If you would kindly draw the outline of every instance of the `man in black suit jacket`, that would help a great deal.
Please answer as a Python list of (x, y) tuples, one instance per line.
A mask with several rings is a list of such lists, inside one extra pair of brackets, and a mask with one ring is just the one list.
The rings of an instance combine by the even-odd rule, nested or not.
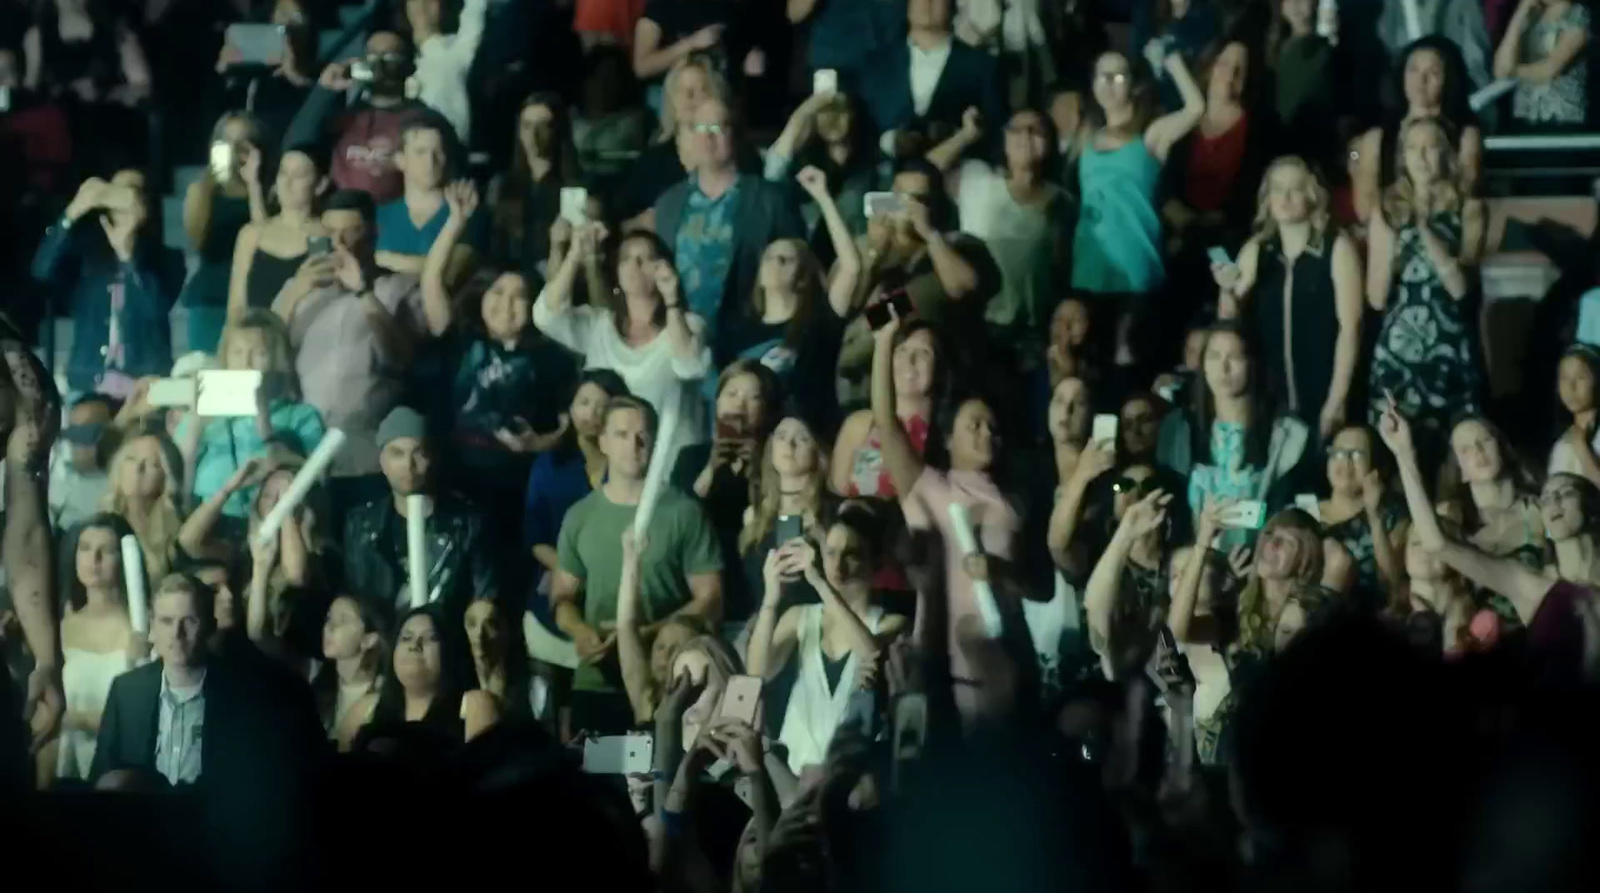
[(255, 790), (266, 793), (306, 772), (315, 756), (317, 716), (308, 687), (301, 692), (281, 683), (256, 662), (220, 656), (214, 649), (214, 596), (211, 589), (187, 574), (174, 574), (163, 580), (150, 601), (150, 637), (156, 660), (119, 676), (113, 681), (100, 726), (90, 779), (97, 781), (112, 770), (126, 769), (160, 773), (171, 783), (227, 788), (230, 796)]
[(1003, 80), (994, 56), (954, 39), (951, 27), (951, 0), (908, 0), (907, 13), (909, 30), (906, 42), (894, 44), (865, 69), (860, 85), (861, 99), (887, 153), (898, 154), (892, 146), (899, 135), (914, 131), (939, 142), (959, 130), (965, 110), (975, 107), (989, 125), (985, 132), (997, 135), (1006, 117)]

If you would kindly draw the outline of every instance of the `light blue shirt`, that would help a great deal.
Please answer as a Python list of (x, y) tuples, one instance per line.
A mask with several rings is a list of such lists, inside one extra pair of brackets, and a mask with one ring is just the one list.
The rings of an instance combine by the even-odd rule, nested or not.
[(199, 779), (202, 769), (201, 760), (205, 706), (204, 685), (204, 671), (200, 683), (190, 688), (178, 689), (171, 687), (167, 678), (163, 672), (159, 706), (158, 732), (156, 746), (156, 768), (172, 785), (191, 784)]
[[(219, 491), (242, 465), (251, 459), (265, 454), (266, 442), (258, 432), (255, 418), (236, 417), (210, 420), (202, 433), (197, 453), (194, 486), (195, 495), (202, 501)], [(274, 435), (291, 435), (299, 441), (298, 446), (307, 456), (319, 444), (325, 432), (324, 422), (318, 410), (309, 404), (278, 400), (268, 413)], [(225, 504), (224, 514), (231, 517), (246, 517), (257, 488), (251, 487), (233, 494)], [(176, 435), (181, 442), (188, 434), (189, 418), (185, 418)]]

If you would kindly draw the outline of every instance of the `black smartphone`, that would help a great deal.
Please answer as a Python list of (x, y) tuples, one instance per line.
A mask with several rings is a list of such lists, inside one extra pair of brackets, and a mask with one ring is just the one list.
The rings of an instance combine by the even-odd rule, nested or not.
[(804, 519), (802, 515), (795, 515), (780, 515), (777, 519), (775, 527), (775, 543), (779, 546), (804, 536)]
[(914, 308), (906, 292), (901, 288), (887, 294), (881, 301), (867, 306), (864, 311), (868, 323), (873, 330), (880, 329), (891, 320), (890, 308), (893, 308), (894, 314), (903, 320), (914, 312)]

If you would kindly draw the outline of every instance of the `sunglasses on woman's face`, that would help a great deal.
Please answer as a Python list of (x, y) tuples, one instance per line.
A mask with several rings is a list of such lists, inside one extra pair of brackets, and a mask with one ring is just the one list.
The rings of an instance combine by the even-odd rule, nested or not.
[(1112, 485), (1114, 493), (1121, 495), (1131, 494), (1141, 496), (1147, 495), (1156, 488), (1156, 483), (1153, 477), (1140, 480), (1124, 476), (1115, 480)]

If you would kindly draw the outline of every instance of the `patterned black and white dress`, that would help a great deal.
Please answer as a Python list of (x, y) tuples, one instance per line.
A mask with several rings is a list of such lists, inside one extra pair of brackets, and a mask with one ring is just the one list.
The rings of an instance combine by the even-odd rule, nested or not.
[[(1387, 307), (1374, 350), (1370, 376), (1370, 420), (1375, 427), (1385, 407), (1385, 392), (1392, 392), (1402, 412), (1410, 419), (1420, 456), (1435, 462), (1443, 457), (1453, 419), (1478, 411), (1483, 378), (1477, 346), (1476, 301), (1452, 297), (1439, 279), (1415, 223), (1409, 223), (1395, 233), (1392, 276)], [(1429, 224), (1453, 255), (1462, 244), (1462, 223), (1459, 211), (1433, 215)]]

